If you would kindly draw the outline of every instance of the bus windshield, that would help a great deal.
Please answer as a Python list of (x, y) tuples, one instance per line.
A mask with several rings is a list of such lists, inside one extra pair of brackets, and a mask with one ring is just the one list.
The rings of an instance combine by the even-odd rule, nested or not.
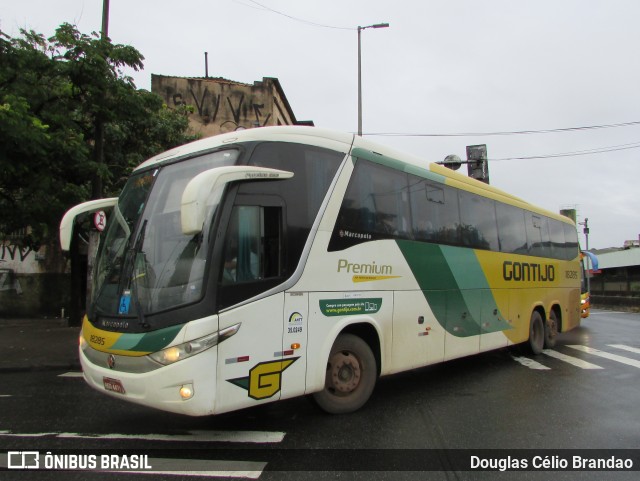
[[(208, 239), (205, 234), (187, 235), (182, 233), (180, 219), (180, 200), (186, 184), (196, 175), (208, 169), (235, 164), (238, 157), (238, 150), (226, 150), (209, 154), (189, 161), (176, 163), (135, 174), (127, 182), (112, 215), (97, 257), (90, 311), (90, 318), (96, 315), (136, 317), (144, 323), (144, 315), (169, 309), (199, 300), (202, 294)], [(211, 199), (204, 232), (208, 232), (207, 228), (215, 219), (215, 199)]]

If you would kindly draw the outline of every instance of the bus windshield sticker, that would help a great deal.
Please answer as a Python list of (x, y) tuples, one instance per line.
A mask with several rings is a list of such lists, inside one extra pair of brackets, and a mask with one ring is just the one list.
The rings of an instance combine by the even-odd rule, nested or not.
[(326, 317), (368, 314), (374, 314), (380, 311), (382, 302), (382, 298), (369, 298), (367, 299), (338, 299), (320, 300), (319, 303), (321, 311)]
[(118, 314), (127, 314), (129, 313), (131, 297), (131, 291), (129, 290), (125, 290), (122, 295), (120, 299)]

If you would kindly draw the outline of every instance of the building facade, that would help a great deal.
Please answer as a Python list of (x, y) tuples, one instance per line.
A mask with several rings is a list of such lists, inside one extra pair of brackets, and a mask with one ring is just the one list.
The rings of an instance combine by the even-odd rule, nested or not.
[(62, 314), (69, 301), (68, 277), (65, 267), (66, 263), (57, 244), (43, 245), (36, 250), (27, 246), (23, 246), (10, 238), (0, 242), (0, 317), (37, 317), (41, 316), (56, 317)]
[(627, 248), (595, 252), (598, 258), (599, 270), (590, 280), (591, 296), (593, 304), (597, 307), (623, 307), (640, 309), (640, 247), (628, 247)]
[(152, 75), (152, 92), (162, 97), (169, 108), (176, 108), (182, 106), (189, 106), (192, 113), (189, 114), (190, 126), (194, 132), (206, 137), (242, 129), (268, 126), (287, 125), (314, 125), (309, 121), (297, 121), (278, 79), (265, 77), (262, 81), (257, 81), (252, 84), (245, 84), (221, 78), (189, 78)]

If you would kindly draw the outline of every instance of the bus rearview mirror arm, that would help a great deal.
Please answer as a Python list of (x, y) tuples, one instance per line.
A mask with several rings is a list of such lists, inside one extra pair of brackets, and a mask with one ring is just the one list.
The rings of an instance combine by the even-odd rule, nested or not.
[[(183, 192), (181, 202), (181, 225), (182, 233), (186, 235), (195, 235), (202, 231), (207, 212), (207, 206), (212, 204), (208, 201), (217, 188), (220, 193), (225, 184), (236, 181), (276, 180), (292, 178), (294, 174), (291, 172), (267, 168), (248, 166), (227, 166), (214, 168), (203, 172), (197, 175), (188, 183)], [(213, 203), (217, 202), (216, 198)]]
[(116, 197), (88, 201), (77, 205), (68, 210), (64, 215), (60, 224), (59, 237), (61, 248), (65, 252), (70, 250), (70, 247), (75, 219), (80, 215), (88, 212), (97, 211), (108, 208), (113, 208), (117, 203), (118, 198)]

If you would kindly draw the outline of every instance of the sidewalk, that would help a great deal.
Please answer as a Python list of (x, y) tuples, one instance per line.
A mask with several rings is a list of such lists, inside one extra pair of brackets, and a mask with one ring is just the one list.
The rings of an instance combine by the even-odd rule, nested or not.
[(8, 372), (53, 369), (81, 370), (78, 355), (78, 345), (79, 327), (68, 327), (67, 319), (0, 319), (0, 372)]

